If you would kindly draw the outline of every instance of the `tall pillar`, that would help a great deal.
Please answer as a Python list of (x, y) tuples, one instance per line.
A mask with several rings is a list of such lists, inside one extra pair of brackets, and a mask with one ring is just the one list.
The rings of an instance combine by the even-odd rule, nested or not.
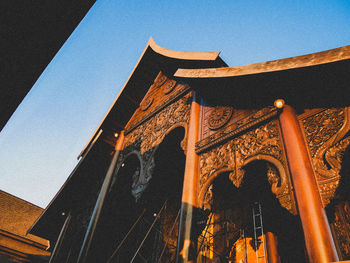
[(49, 263), (56, 263), (60, 262), (60, 259), (58, 257), (60, 256), (60, 252), (65, 238), (68, 227), (70, 225), (71, 217), (71, 213), (69, 212), (65, 219), (64, 223), (62, 227), (59, 235), (54, 248), (52, 254), (50, 258)]
[(92, 242), (96, 227), (101, 213), (105, 198), (106, 198), (111, 181), (115, 170), (119, 155), (123, 148), (124, 136), (124, 131), (122, 131), (119, 136), (116, 146), (115, 152), (107, 172), (103, 183), (92, 214), (90, 220), (83, 242), (79, 255), (77, 262), (79, 263), (83, 263), (87, 261), (87, 257), (91, 243)]
[(193, 98), (191, 106), (190, 118), (188, 134), (185, 169), (183, 186), (181, 210), (180, 217), (178, 241), (176, 260), (177, 263), (188, 262), (195, 262), (196, 258), (196, 240), (194, 240), (192, 227), (194, 218), (193, 218), (195, 210), (198, 209), (199, 173), (199, 157), (195, 151), (195, 143), (198, 141), (199, 135), (200, 107), (197, 95), (195, 91), (193, 91)]
[(302, 224), (308, 257), (311, 263), (325, 263), (338, 261), (338, 258), (334, 243), (329, 226), (327, 217), (322, 205), (321, 199), (312, 165), (302, 131), (294, 109), (290, 105), (285, 105), (279, 117), (285, 148), (291, 174), (298, 210)]

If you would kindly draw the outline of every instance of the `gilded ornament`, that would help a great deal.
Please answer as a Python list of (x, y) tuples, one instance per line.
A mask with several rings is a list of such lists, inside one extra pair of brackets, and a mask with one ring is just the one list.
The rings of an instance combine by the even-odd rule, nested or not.
[(157, 86), (155, 87), (160, 87), (164, 84), (167, 79), (167, 78), (164, 74), (160, 73), (159, 77), (157, 78), (154, 84)]
[(162, 86), (163, 86), (163, 90), (165, 94), (167, 94), (171, 92), (175, 87), (176, 85), (176, 81), (174, 80), (170, 80), (170, 79), (166, 81)]
[(350, 112), (349, 108), (340, 108), (336, 109), (328, 109), (320, 111), (306, 118), (302, 119), (302, 122), (307, 140), (316, 174), (316, 178), (321, 196), (324, 207), (325, 206), (330, 203), (331, 199), (333, 198), (340, 181), (340, 172), (343, 153), (350, 143), (350, 137), (344, 137), (350, 129)]
[(200, 197), (205, 207), (210, 206), (211, 193), (207, 191), (216, 176), (223, 172), (230, 172), (229, 177), (233, 184), (239, 189), (244, 179), (245, 173), (244, 166), (255, 160), (266, 160), (268, 169), (266, 175), (271, 187), (271, 191), (275, 194), (281, 205), (290, 211), (291, 213), (296, 214), (296, 210), (293, 195), (291, 189), (291, 185), (288, 173), (288, 169), (283, 152), (283, 148), (277, 120), (273, 120), (266, 124), (260, 126), (242, 135), (201, 154), (200, 157)]
[(140, 107), (142, 111), (146, 111), (151, 105), (152, 104), (154, 99), (152, 98), (154, 97), (148, 97), (144, 99), (141, 104)]
[[(186, 94), (186, 95), (176, 101), (163, 109), (152, 117), (137, 127), (125, 136), (126, 140), (125, 146), (127, 147), (139, 140), (141, 141), (140, 148), (141, 154), (145, 153), (155, 147), (161, 143), (167, 133), (173, 128), (178, 126), (182, 126), (186, 127), (189, 119), (190, 104), (187, 103), (190, 94)], [(186, 144), (182, 142), (182, 147)]]
[(231, 118), (233, 113), (233, 109), (230, 107), (215, 107), (210, 114), (208, 120), (208, 127), (212, 130), (216, 130), (222, 127), (226, 124), (228, 123), (228, 122)]

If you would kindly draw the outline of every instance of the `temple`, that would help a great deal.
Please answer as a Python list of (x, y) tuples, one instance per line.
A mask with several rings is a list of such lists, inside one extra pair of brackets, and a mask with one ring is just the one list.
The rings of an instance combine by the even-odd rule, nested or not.
[(57, 194), (28, 232), (46, 239), (54, 246), (50, 262), (168, 262), (292, 263), (299, 262), (325, 263), (350, 260), (350, 103), (349, 99), (350, 69), (350, 46), (307, 55), (230, 68), (220, 57), (219, 52), (182, 52), (168, 50), (157, 45), (151, 38), (119, 94), (79, 157), (79, 162)]

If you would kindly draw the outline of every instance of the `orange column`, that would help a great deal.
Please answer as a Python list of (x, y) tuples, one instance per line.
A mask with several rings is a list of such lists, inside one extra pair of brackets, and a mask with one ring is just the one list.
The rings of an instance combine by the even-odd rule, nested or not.
[(117, 142), (115, 149), (115, 152), (108, 169), (98, 197), (93, 211), (90, 220), (88, 227), (86, 231), (82, 246), (81, 247), (77, 261), (79, 263), (84, 263), (89, 261), (88, 256), (89, 251), (92, 243), (95, 232), (102, 210), (108, 191), (111, 182), (115, 171), (117, 162), (121, 151), (123, 150), (124, 144), (124, 131), (122, 131), (119, 136)]
[(193, 98), (191, 106), (190, 120), (189, 124), (186, 156), (186, 160), (184, 177), (182, 199), (180, 219), (176, 262), (195, 262), (196, 258), (196, 240), (193, 240), (192, 234), (193, 216), (195, 211), (198, 207), (199, 170), (199, 157), (195, 151), (195, 144), (198, 140), (199, 134), (200, 106), (198, 102), (197, 92), (193, 91)]
[(278, 246), (277, 248), (278, 242), (277, 237), (274, 233), (270, 232), (267, 232), (265, 235), (266, 241), (266, 245), (268, 261), (270, 263), (280, 263), (280, 257), (278, 253)]
[(302, 131), (294, 109), (290, 106), (286, 105), (279, 117), (287, 158), (291, 174), (297, 205), (303, 229), (307, 252), (311, 263), (327, 263), (339, 260), (338, 258), (325, 211), (323, 208), (314, 172)]

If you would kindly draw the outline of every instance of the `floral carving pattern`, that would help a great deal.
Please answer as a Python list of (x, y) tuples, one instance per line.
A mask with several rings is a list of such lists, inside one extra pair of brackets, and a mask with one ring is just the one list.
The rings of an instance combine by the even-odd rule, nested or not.
[(145, 153), (156, 146), (160, 144), (167, 132), (170, 128), (179, 124), (187, 124), (189, 119), (190, 104), (189, 101), (190, 95), (189, 93), (172, 104), (165, 108), (161, 111), (129, 133), (126, 137), (126, 142), (125, 146), (127, 147), (134, 143), (136, 140), (141, 139), (141, 154)]
[(208, 123), (209, 128), (213, 130), (216, 130), (224, 126), (230, 119), (232, 115), (233, 111), (232, 107), (224, 107), (220, 106), (222, 107), (215, 107), (212, 111), (209, 116)]
[(330, 139), (333, 135), (337, 133), (342, 126), (345, 118), (343, 109), (329, 109), (309, 117), (303, 120), (306, 136), (309, 146), (312, 157), (314, 157), (317, 153), (317, 151), (322, 144)]
[(324, 206), (330, 203), (339, 184), (340, 176), (341, 163), (344, 151), (350, 145), (350, 137), (344, 137), (350, 129), (349, 119), (350, 113), (348, 108), (343, 109), (328, 109), (317, 113), (302, 120), (305, 132), (306, 138), (310, 151), (320, 192)]
[[(205, 192), (203, 199), (204, 201), (204, 206), (207, 206), (211, 198), (210, 185), (208, 186), (207, 182), (211, 182), (211, 178), (218, 173), (225, 171), (230, 172), (230, 179), (237, 188), (241, 186), (245, 172), (244, 167), (250, 160), (262, 158), (260, 156), (266, 156), (279, 162), (283, 168), (285, 173), (289, 172), (286, 163), (278, 125), (277, 121), (275, 120), (260, 126), (209, 151), (200, 155), (200, 181), (201, 193)], [(275, 194), (282, 206), (289, 210), (291, 213), (296, 214), (294, 202), (292, 195), (289, 177), (282, 179), (280, 174), (273, 165), (269, 165), (267, 176), (269, 181), (272, 186), (272, 192)]]
[(153, 97), (148, 97), (144, 100), (143, 100), (140, 106), (140, 107), (142, 111), (146, 111), (150, 106), (153, 102)]
[[(196, 152), (201, 153), (219, 143), (239, 134), (246, 130), (247, 130), (261, 122), (265, 121), (277, 115), (277, 111), (276, 108), (265, 108), (260, 110), (249, 116), (231, 124), (229, 124), (225, 127), (219, 130), (215, 133), (207, 137), (196, 143)], [(221, 127), (225, 125), (225, 122)]]
[(169, 80), (162, 85), (163, 86), (163, 90), (165, 94), (167, 94), (171, 92), (175, 87), (176, 85), (176, 81), (174, 80), (169, 79)]

